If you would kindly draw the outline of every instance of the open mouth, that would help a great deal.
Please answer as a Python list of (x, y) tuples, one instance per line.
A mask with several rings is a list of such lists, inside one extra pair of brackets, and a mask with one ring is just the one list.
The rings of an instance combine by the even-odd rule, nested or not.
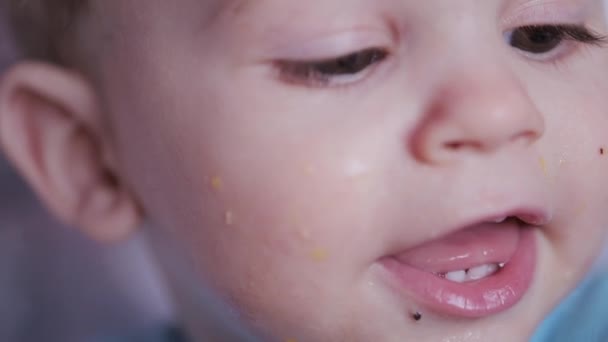
[(382, 258), (379, 263), (388, 271), (391, 282), (398, 291), (410, 296), (421, 305), (439, 314), (470, 318), (478, 318), (505, 311), (520, 301), (529, 288), (533, 279), (537, 261), (534, 227), (529, 220), (524, 221), (521, 216), (502, 216), (471, 225), (445, 236), (409, 249), (405, 251)]

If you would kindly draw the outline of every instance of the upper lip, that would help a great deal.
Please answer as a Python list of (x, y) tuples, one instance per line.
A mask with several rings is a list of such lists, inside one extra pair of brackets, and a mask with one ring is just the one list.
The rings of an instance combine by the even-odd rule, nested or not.
[(474, 220), (469, 223), (464, 225), (466, 227), (480, 223), (493, 222), (502, 219), (514, 218), (529, 226), (541, 227), (549, 224), (551, 218), (548, 211), (543, 208), (536, 207), (519, 207), (502, 211), (498, 213), (485, 215), (480, 219)]
[[(516, 219), (525, 226), (532, 227), (542, 227), (548, 225), (551, 221), (551, 216), (549, 210), (541, 206), (514, 206), (504, 210), (496, 210), (491, 213), (479, 214), (472, 219), (464, 220), (459, 224), (457, 224), (445, 230), (439, 235), (433, 237), (433, 240), (442, 238), (458, 231), (472, 227), (479, 224), (492, 223), (499, 219)], [(414, 245), (410, 245), (407, 249), (412, 248), (430, 241), (427, 239)], [(396, 251), (404, 251), (403, 247), (395, 250)]]
[[(519, 221), (523, 227), (549, 229), (545, 227), (552, 223), (552, 213), (549, 207), (541, 200), (538, 201), (532, 200), (525, 203), (512, 203), (511, 205), (495, 206), (489, 210), (487, 208), (463, 217), (459, 220), (453, 221), (447, 225), (434, 231), (435, 233), (428, 235), (428, 233), (412, 240), (402, 235), (402, 230), (388, 242), (388, 248), (384, 247), (381, 255), (384, 257), (392, 255), (397, 255), (406, 251), (417, 247), (433, 240), (438, 240), (457, 232), (481, 224), (494, 222), (498, 219), (515, 219)], [(436, 215), (433, 225), (437, 224), (441, 220)], [(501, 229), (498, 225), (495, 229)]]

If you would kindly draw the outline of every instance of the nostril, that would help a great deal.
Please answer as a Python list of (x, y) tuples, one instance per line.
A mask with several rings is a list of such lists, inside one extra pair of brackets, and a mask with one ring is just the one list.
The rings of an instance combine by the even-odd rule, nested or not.
[(444, 149), (451, 151), (456, 151), (466, 149), (479, 149), (483, 146), (482, 145), (473, 141), (466, 141), (461, 140), (457, 141), (452, 141), (444, 142), (443, 145)]
[(449, 150), (456, 150), (461, 148), (463, 144), (464, 143), (458, 142), (448, 142), (444, 143), (444, 148), (448, 149)]

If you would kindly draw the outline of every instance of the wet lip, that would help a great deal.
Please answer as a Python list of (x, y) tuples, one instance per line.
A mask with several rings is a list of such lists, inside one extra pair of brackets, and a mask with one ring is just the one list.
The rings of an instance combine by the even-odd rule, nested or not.
[[(389, 283), (398, 293), (408, 296), (420, 305), (438, 314), (469, 318), (479, 318), (505, 311), (518, 303), (529, 288), (534, 275), (537, 261), (534, 227), (530, 223), (546, 223), (542, 215), (522, 215), (515, 219), (510, 219), (501, 223), (496, 223), (485, 221), (474, 224), (433, 241), (427, 242), (400, 253), (394, 254), (381, 258), (379, 262), (387, 272)], [(460, 283), (446, 279), (445, 274), (453, 271), (466, 269), (485, 264), (500, 264), (501, 266), (496, 272), (482, 279)]]

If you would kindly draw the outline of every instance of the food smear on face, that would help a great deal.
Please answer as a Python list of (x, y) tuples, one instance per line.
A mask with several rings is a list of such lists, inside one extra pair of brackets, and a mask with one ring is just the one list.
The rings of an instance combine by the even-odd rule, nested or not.
[(582, 215), (586, 212), (587, 208), (587, 204), (583, 202), (584, 203), (579, 204), (576, 208), (574, 212), (575, 217), (581, 216)]
[(540, 157), (539, 159), (539, 163), (542, 171), (546, 178), (549, 175), (548, 170), (547, 163), (544, 157)]
[(307, 164), (304, 169), (305, 174), (309, 176), (314, 175), (316, 173), (316, 169), (314, 165), (311, 164)]
[(220, 177), (216, 176), (215, 176), (213, 177), (212, 177), (210, 182), (212, 190), (219, 191), (223, 188), (223, 181)]
[(321, 248), (316, 248), (311, 252), (311, 256), (314, 261), (319, 262), (323, 262), (327, 260), (328, 258), (328, 253), (325, 249)]

